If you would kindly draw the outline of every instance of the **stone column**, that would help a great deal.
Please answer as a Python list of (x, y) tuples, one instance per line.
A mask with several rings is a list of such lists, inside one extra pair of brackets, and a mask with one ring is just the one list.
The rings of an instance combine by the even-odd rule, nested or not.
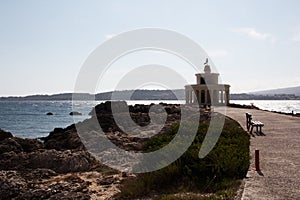
[(195, 94), (194, 96), (194, 90), (192, 88), (191, 95), (191, 101), (192, 105), (194, 102), (194, 98)]
[(185, 90), (185, 98), (186, 104), (190, 103), (188, 101), (188, 91), (186, 87)]
[(209, 90), (210, 97), (209, 95), (210, 99), (210, 104), (213, 105), (214, 103), (214, 90)]
[(196, 93), (196, 99), (199, 105), (200, 98), (199, 92), (200, 94), (200, 92), (197, 88)]
[(208, 101), (208, 94), (207, 90), (204, 90), (205, 97), (205, 101), (204, 104), (207, 105)]
[(213, 100), (212, 104), (217, 105), (218, 103), (218, 90), (213, 90)]
[(201, 90), (198, 90), (199, 92), (198, 104), (201, 105)]
[(225, 91), (221, 90), (221, 104), (224, 104), (224, 92)]
[(216, 90), (216, 104), (219, 104), (219, 90)]
[(186, 103), (189, 104), (189, 91), (190, 90), (186, 89)]
[(207, 91), (207, 102), (205, 103), (210, 104), (211, 104), (211, 92), (208, 88)]
[(228, 107), (229, 104), (230, 98), (229, 92), (229, 89), (225, 90), (225, 99), (226, 99), (225, 103)]

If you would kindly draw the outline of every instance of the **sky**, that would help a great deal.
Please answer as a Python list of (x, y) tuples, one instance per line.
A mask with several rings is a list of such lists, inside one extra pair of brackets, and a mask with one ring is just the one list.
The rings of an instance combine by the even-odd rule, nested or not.
[[(0, 0), (0, 96), (21, 96), (35, 94), (50, 94), (66, 92), (73, 92), (77, 77), (83, 64), (94, 49), (117, 34), (136, 29), (152, 27), (175, 31), (188, 37), (198, 43), (207, 53), (221, 75), (222, 83), (231, 84), (231, 93), (237, 93), (296, 86), (300, 86), (300, 1), (294, 0), (283, 1), (279, 0), (226, 0), (222, 1), (210, 0), (150, 0), (113, 0), (109, 1), (57, 0), (25, 0)], [(177, 58), (172, 60), (170, 55), (150, 52), (151, 57), (141, 53), (119, 62), (119, 66), (125, 63), (132, 62), (131, 66), (140, 63), (147, 63), (150, 57), (156, 58), (156, 62), (167, 59), (179, 69), (184, 68), (184, 64)], [(111, 77), (107, 79), (105, 86), (99, 92), (113, 90), (114, 86), (109, 84), (110, 80), (114, 82)], [(194, 83), (196, 78), (192, 75), (188, 82)], [(126, 66), (121, 69), (126, 71)], [(202, 71), (203, 66), (199, 66)], [(113, 71), (117, 74), (118, 70)]]

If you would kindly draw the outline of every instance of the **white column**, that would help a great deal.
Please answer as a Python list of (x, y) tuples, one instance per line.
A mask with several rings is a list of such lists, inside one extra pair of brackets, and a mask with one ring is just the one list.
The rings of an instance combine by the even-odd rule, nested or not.
[(188, 95), (188, 91), (186, 87), (185, 90), (185, 96), (186, 104), (189, 104), (188, 99), (189, 99)]
[(225, 100), (226, 98), (225, 103), (226, 105), (230, 105), (229, 104), (230, 99), (229, 90), (225, 90)]
[(204, 91), (205, 95), (205, 106), (208, 102), (208, 90), (204, 90), (205, 92)]
[(196, 92), (196, 96), (198, 104), (199, 104), (200, 98), (200, 92), (197, 88)]
[(189, 102), (191, 105), (192, 101), (192, 90), (189, 90)]
[(222, 89), (221, 92), (221, 104), (224, 104), (224, 94)]

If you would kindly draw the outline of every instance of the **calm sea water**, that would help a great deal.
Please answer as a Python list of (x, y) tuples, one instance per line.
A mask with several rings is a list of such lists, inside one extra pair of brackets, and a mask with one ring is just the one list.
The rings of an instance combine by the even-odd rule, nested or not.
[(253, 105), (258, 107), (261, 109), (265, 110), (283, 112), (288, 113), (292, 113), (292, 112), (296, 113), (300, 113), (300, 100), (232, 100), (229, 102), (244, 105), (249, 105), (253, 104)]
[[(76, 110), (72, 110), (72, 101), (0, 101), (0, 128), (4, 130), (12, 132), (16, 136), (27, 138), (33, 138), (47, 136), (54, 128), (58, 127), (63, 128), (70, 125), (75, 122), (82, 121), (90, 117), (88, 114), (92, 109), (96, 105), (104, 101), (83, 101), (75, 102)], [(274, 111), (278, 111), (290, 113), (294, 110), (294, 113), (300, 113), (300, 101), (262, 101), (258, 100), (246, 101), (235, 101), (233, 100), (230, 102), (235, 103), (249, 105), (253, 104), (259, 108)], [(139, 104), (143, 104), (158, 103), (163, 102), (160, 100), (156, 101), (128, 101), (128, 105)], [(72, 111), (77, 111), (83, 114), (80, 116), (71, 116), (68, 114)], [(163, 101), (167, 103), (184, 103), (184, 101)], [(54, 115), (47, 116), (46, 114), (51, 111)]]
[[(87, 114), (92, 110), (92, 108), (96, 105), (105, 101), (79, 101), (74, 103), (76, 110), (72, 109), (72, 101), (0, 101), (0, 128), (4, 130), (12, 132), (16, 136), (26, 138), (33, 138), (46, 136), (55, 128), (64, 128), (76, 122), (82, 121), (86, 119), (91, 117)], [(136, 103), (143, 104), (159, 103), (163, 101), (129, 101), (127, 102), (129, 105), (138, 104)], [(68, 114), (72, 111), (77, 111), (83, 114), (80, 116), (71, 116)], [(179, 103), (181, 102), (175, 101), (164, 101), (168, 103)], [(53, 115), (45, 115), (49, 112), (53, 113)], [(182, 104), (185, 101), (181, 101)]]

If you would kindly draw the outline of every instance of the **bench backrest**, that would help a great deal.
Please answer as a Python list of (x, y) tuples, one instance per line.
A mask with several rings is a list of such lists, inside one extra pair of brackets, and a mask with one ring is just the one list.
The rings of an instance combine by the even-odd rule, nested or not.
[(252, 118), (252, 114), (248, 113), (246, 113), (246, 124), (247, 130), (249, 130), (251, 125)]

